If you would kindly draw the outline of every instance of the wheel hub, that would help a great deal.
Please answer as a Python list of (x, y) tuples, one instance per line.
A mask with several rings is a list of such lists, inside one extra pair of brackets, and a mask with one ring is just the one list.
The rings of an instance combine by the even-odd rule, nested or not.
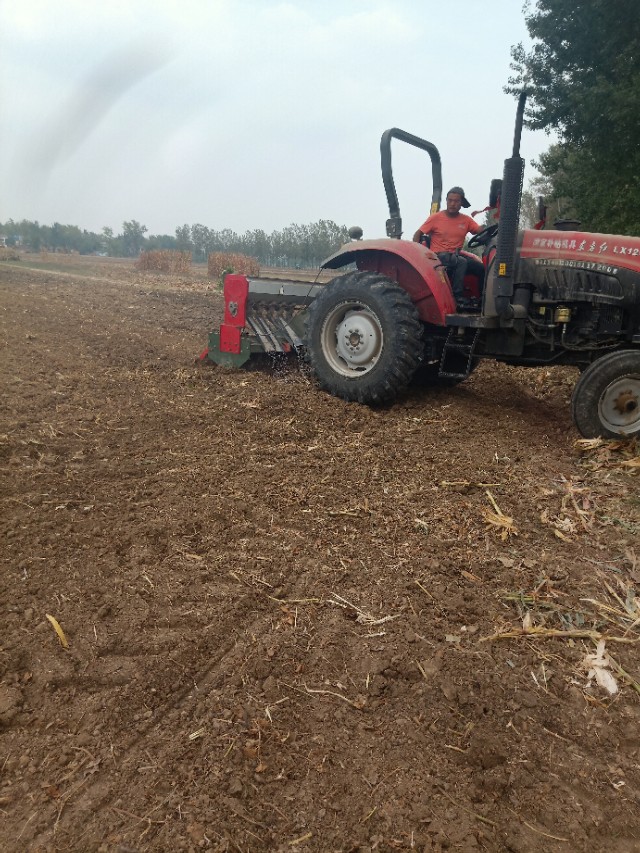
[(379, 360), (383, 345), (383, 334), (379, 319), (369, 307), (353, 302), (345, 302), (338, 306), (327, 318), (323, 326), (322, 335), (323, 349), (327, 359), (335, 370), (345, 376), (361, 375), (372, 369)]
[(381, 336), (378, 324), (372, 315), (363, 311), (349, 311), (336, 329), (337, 349), (339, 356), (353, 367), (360, 368), (372, 362), (379, 354), (381, 343)]
[(640, 376), (634, 375), (629, 375), (621, 377), (610, 384), (601, 396), (599, 404), (599, 414), (602, 421), (610, 431), (620, 434), (634, 432), (640, 422)]
[(638, 408), (638, 397), (630, 390), (621, 393), (615, 401), (614, 404), (614, 408), (622, 415), (634, 413)]

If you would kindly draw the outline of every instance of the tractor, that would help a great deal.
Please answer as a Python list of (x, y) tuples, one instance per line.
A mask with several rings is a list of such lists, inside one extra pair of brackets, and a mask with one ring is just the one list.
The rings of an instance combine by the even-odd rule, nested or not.
[(434, 144), (394, 127), (384, 132), (381, 141), (381, 170), (389, 208), (385, 239), (363, 240), (361, 229), (350, 229), (351, 241), (324, 261), (320, 269), (340, 272), (326, 284), (252, 279), (227, 274), (224, 287), (225, 314), (221, 326), (211, 333), (205, 357), (217, 364), (242, 366), (254, 353), (297, 353), (306, 359), (319, 387), (345, 400), (371, 405), (390, 402), (411, 384), (455, 385), (467, 378), (483, 358), (523, 366), (573, 365), (581, 371), (572, 395), (572, 416), (583, 437), (640, 437), (640, 237), (580, 232), (578, 222), (561, 221), (546, 229), (544, 205), (540, 203), (540, 221), (534, 229), (518, 230), (524, 169), (520, 148), (526, 93), (519, 97), (511, 157), (505, 160), (502, 180), (491, 181), (489, 206), (497, 211), (497, 220), (470, 239), (468, 249), (482, 249), (484, 280), (465, 279), (465, 307), (456, 306), (445, 267), (427, 245), (402, 239), (402, 224), (391, 164), (391, 143), (394, 138), (425, 151), (431, 159), (433, 186), (431, 213), (439, 210), (442, 193), (441, 159)]

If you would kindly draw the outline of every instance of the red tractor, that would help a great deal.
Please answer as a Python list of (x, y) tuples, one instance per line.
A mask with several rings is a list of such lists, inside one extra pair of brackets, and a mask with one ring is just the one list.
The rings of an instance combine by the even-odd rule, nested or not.
[(524, 163), (519, 153), (525, 98), (522, 94), (518, 106), (512, 156), (505, 161), (502, 181), (492, 181), (489, 206), (499, 208), (499, 221), (471, 238), (469, 248), (483, 247), (484, 280), (465, 279), (466, 308), (457, 308), (446, 272), (439, 258), (425, 245), (401, 239), (402, 223), (391, 168), (391, 139), (398, 139), (426, 151), (431, 159), (433, 182), (431, 213), (439, 210), (442, 192), (441, 162), (436, 146), (396, 128), (384, 132), (381, 143), (382, 175), (390, 211), (386, 239), (362, 240), (360, 229), (352, 229), (352, 240), (321, 264), (324, 270), (345, 270), (326, 284), (253, 280), (229, 274), (225, 281), (225, 313), (223, 325), (210, 336), (208, 358), (218, 364), (243, 364), (254, 352), (303, 352), (320, 387), (346, 400), (372, 405), (390, 401), (412, 382), (452, 385), (467, 378), (481, 359), (492, 359), (515, 365), (574, 365), (582, 371), (573, 392), (571, 413), (582, 436), (640, 436), (640, 238), (566, 230), (567, 223), (556, 223), (556, 230), (518, 230)]

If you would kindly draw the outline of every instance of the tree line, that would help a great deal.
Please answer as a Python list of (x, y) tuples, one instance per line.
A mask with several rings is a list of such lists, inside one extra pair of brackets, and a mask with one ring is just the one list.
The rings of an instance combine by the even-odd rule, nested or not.
[(520, 44), (512, 48), (512, 75), (506, 87), (507, 92), (518, 94), (524, 88), (529, 92), (526, 118), (530, 128), (556, 132), (559, 138), (535, 163), (542, 176), (531, 184), (532, 193), (544, 195), (549, 207), (549, 221), (559, 218), (581, 219), (583, 229), (597, 232), (640, 235), (640, 37), (640, 3), (627, 0), (537, 0), (525, 8), (525, 21), (533, 43), (528, 51)]
[(293, 224), (267, 234), (264, 230), (256, 229), (239, 234), (230, 229), (216, 230), (200, 224), (190, 225), (186, 224), (176, 228), (173, 235), (150, 235), (146, 226), (134, 220), (124, 222), (120, 233), (116, 234), (112, 228), (104, 227), (99, 234), (74, 226), (55, 223), (51, 226), (25, 220), (16, 222), (10, 219), (0, 225), (0, 235), (4, 235), (7, 246), (17, 246), (29, 251), (74, 252), (85, 255), (96, 254), (117, 257), (138, 257), (141, 251), (162, 250), (174, 250), (191, 253), (195, 262), (204, 262), (210, 253), (219, 252), (242, 254), (255, 258), (264, 266), (315, 268), (329, 255), (349, 240), (347, 228), (328, 219), (301, 225)]

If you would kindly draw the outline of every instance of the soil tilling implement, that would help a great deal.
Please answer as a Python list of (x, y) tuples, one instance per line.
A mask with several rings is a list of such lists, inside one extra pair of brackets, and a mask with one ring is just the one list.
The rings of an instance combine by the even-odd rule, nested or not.
[(482, 247), (484, 278), (466, 277), (464, 302), (457, 306), (443, 265), (427, 246), (401, 239), (402, 223), (391, 167), (391, 140), (395, 138), (429, 153), (433, 177), (432, 212), (439, 210), (442, 192), (441, 161), (435, 145), (396, 128), (384, 132), (381, 143), (382, 174), (389, 207), (386, 239), (362, 240), (360, 229), (351, 229), (352, 241), (322, 263), (322, 270), (344, 270), (328, 283), (311, 285), (292, 281), (266, 281), (227, 274), (224, 288), (225, 310), (223, 325), (211, 334), (207, 356), (214, 363), (240, 366), (257, 353), (303, 353), (320, 388), (346, 400), (372, 405), (390, 401), (412, 382), (453, 385), (467, 378), (482, 358), (528, 366), (573, 365), (582, 370), (572, 395), (572, 415), (583, 437), (640, 436), (640, 238), (567, 230), (573, 223), (557, 222), (554, 230), (544, 230), (544, 208), (537, 229), (518, 231), (524, 164), (519, 152), (526, 96), (521, 95), (517, 112), (512, 156), (505, 161), (502, 180), (492, 180), (489, 204), (499, 210), (499, 220), (470, 239), (469, 248)]

